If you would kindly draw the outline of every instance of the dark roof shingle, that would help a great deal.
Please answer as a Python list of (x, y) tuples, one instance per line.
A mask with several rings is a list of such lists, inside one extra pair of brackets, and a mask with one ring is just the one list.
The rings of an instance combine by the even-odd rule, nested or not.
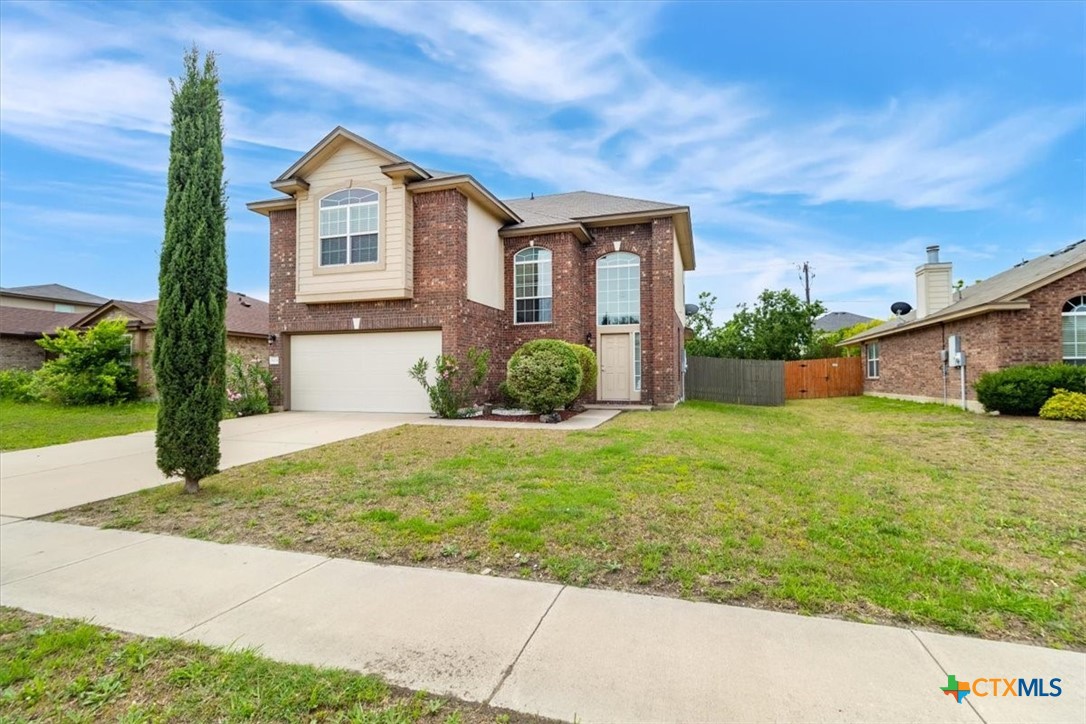
[(502, 201), (525, 221), (507, 228), (526, 228), (589, 220), (600, 217), (656, 212), (685, 208), (678, 205), (586, 191), (571, 192), (515, 199)]
[(22, 308), (2, 306), (0, 310), (0, 333), (6, 335), (32, 337), (39, 337), (45, 334), (53, 334), (57, 329), (72, 325), (82, 317), (83, 313), (66, 313), (47, 310)]
[(108, 299), (59, 284), (45, 284), (43, 285), (35, 285), (0, 288), (0, 294), (31, 297), (66, 302), (100, 305)]

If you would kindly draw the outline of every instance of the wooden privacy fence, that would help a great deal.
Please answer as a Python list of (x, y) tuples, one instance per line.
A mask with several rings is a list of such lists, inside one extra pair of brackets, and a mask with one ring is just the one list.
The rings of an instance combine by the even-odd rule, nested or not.
[(864, 378), (863, 369), (863, 360), (859, 357), (791, 361), (784, 363), (784, 387), (786, 399), (810, 399), (862, 395)]
[(685, 391), (687, 399), (754, 405), (781, 405), (785, 404), (784, 362), (776, 361), (730, 359), (705, 357), (688, 357), (685, 379)]

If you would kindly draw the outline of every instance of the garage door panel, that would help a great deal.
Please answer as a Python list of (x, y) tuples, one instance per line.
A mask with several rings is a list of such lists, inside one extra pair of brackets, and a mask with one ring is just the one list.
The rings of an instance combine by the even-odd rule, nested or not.
[(293, 335), (290, 342), (291, 408), (297, 410), (332, 411), (411, 412), (430, 412), (428, 399), (420, 384), (408, 376), (408, 369), (422, 356), (431, 362), (441, 351), (441, 331), (423, 331), (308, 335)]

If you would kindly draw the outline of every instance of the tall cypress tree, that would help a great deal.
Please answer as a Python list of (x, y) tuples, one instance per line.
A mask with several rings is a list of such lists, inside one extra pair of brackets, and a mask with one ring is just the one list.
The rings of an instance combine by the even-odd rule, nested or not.
[(225, 187), (223, 179), (222, 108), (218, 74), (213, 53), (208, 53), (201, 66), (198, 50), (194, 47), (184, 55), (185, 75), (175, 83), (172, 79), (172, 124), (165, 218), (165, 234), (160, 258), (159, 295), (153, 362), (159, 399), (156, 439), (158, 467), (168, 476), (183, 476), (185, 493), (199, 492), (199, 480), (217, 471), (220, 458), (219, 423), (224, 405), (226, 338), (225, 330), (226, 282), (225, 223)]

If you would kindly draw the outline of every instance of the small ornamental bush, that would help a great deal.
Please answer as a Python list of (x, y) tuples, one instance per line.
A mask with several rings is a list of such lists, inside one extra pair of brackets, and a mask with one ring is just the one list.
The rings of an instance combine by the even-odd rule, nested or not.
[(577, 398), (589, 398), (594, 396), (597, 379), (597, 358), (593, 350), (586, 346), (577, 344), (570, 344), (570, 346), (578, 357), (582, 372), (582, 382)]
[(544, 339), (527, 342), (514, 353), (507, 364), (507, 379), (509, 387), (523, 405), (533, 412), (539, 414), (550, 414), (575, 400), (581, 389), (583, 374), (578, 356), (569, 343), (560, 340)]
[(34, 372), (22, 369), (0, 370), (0, 399), (18, 402), (31, 402), (39, 400), (42, 395)]
[(113, 404), (137, 399), (139, 395), (136, 370), (132, 364), (132, 354), (124, 320), (105, 320), (85, 332), (68, 329), (59, 329), (55, 336), (37, 340), (37, 344), (57, 357), (45, 362), (36, 375), (44, 397), (52, 401), (67, 405)]
[(270, 392), (274, 383), (274, 379), (271, 373), (259, 360), (247, 361), (238, 353), (228, 353), (226, 361), (226, 413), (228, 417), (238, 417), (270, 413)]
[(1028, 365), (1012, 367), (982, 375), (975, 385), (978, 399), (988, 411), (997, 411), (1003, 414), (1037, 416), (1045, 402), (1052, 397), (1057, 388), (1075, 392), (1086, 392), (1086, 366), (1075, 366), (1063, 364), (1049, 365)]
[(1086, 421), (1086, 393), (1069, 391), (1065, 389), (1056, 389), (1054, 394), (1042, 407), (1039, 414), (1041, 418), (1055, 420), (1063, 420)]
[(407, 373), (422, 385), (428, 395), (432, 411), (440, 418), (457, 418), (462, 416), (464, 408), (470, 407), (474, 402), (479, 387), (487, 377), (490, 352), (472, 347), (467, 351), (466, 359), (462, 365), (453, 355), (438, 355), (434, 364), (435, 380), (432, 385), (426, 377), (430, 366), (423, 357)]
[(515, 408), (520, 407), (521, 404), (515, 393), (511, 389), (507, 380), (503, 380), (499, 385), (498, 392), (501, 402)]

